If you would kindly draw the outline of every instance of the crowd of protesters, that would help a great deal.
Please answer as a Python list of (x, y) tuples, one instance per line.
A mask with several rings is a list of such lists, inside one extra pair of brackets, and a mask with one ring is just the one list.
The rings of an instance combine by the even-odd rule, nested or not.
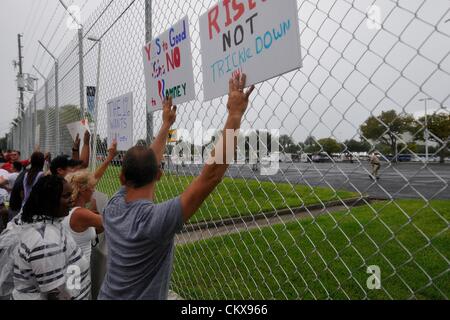
[[(104, 233), (108, 249), (107, 270), (98, 298), (108, 300), (167, 299), (173, 262), (175, 234), (181, 231), (184, 224), (195, 214), (202, 204), (221, 181), (228, 167), (226, 160), (235, 151), (228, 135), (223, 135), (201, 173), (180, 196), (158, 205), (154, 202), (156, 186), (164, 173), (161, 168), (169, 130), (176, 120), (176, 107), (172, 105), (172, 98), (167, 98), (163, 103), (163, 120), (159, 134), (150, 147), (136, 146), (129, 150), (124, 157), (119, 178), (122, 187), (111, 199), (103, 211), (99, 213), (93, 196), (96, 186), (117, 154), (117, 142), (113, 143), (103, 164), (93, 173), (88, 171), (90, 152), (90, 134), (86, 132), (82, 151), (79, 136), (74, 143), (71, 156), (58, 156), (52, 160), (50, 154), (44, 154), (37, 150), (28, 161), (21, 161), (19, 152), (11, 151), (1, 156), (0, 190), (3, 231), (0, 237), (0, 299), (29, 300), (44, 300), (91, 299), (91, 277), (90, 273), (91, 245), (99, 233)], [(229, 82), (228, 117), (223, 131), (239, 129), (254, 87), (245, 91), (246, 75), (236, 75)], [(221, 159), (215, 159), (217, 153)]]

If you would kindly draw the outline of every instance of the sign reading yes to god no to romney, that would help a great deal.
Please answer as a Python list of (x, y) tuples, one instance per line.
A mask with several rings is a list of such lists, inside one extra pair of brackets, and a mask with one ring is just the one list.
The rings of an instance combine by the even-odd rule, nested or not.
[(107, 101), (107, 124), (108, 146), (111, 146), (114, 139), (117, 141), (118, 145), (117, 151), (126, 151), (132, 147), (133, 147), (133, 93), (129, 93), (117, 98)]
[(210, 100), (228, 93), (228, 82), (234, 72), (247, 73), (247, 85), (255, 84), (301, 67), (302, 63), (297, 8), (297, 0), (224, 0), (208, 10), (209, 11), (200, 17), (200, 33), (202, 52), (203, 76), (205, 100)]
[(172, 96), (174, 104), (179, 104), (195, 99), (195, 93), (194, 80), (192, 63), (191, 40), (189, 30), (189, 20), (186, 16), (168, 30), (146, 45), (143, 49), (144, 71), (145, 75), (148, 110), (153, 111), (162, 109), (162, 103), (165, 96)]

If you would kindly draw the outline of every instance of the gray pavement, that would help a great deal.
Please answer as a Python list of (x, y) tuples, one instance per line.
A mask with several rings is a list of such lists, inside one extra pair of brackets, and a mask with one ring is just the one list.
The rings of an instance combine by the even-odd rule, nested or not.
[[(295, 184), (309, 185), (313, 187), (320, 186), (351, 191), (379, 199), (450, 199), (450, 164), (434, 164), (406, 163), (392, 164), (384, 162), (380, 171), (381, 180), (377, 181), (371, 180), (369, 176), (370, 166), (366, 163), (328, 163), (289, 163), (291, 164), (281, 163), (279, 173), (273, 176), (262, 176), (257, 172), (253, 172), (249, 165), (232, 165), (227, 175), (234, 178), (257, 179), (261, 181), (288, 182)], [(178, 165), (178, 173), (185, 175), (198, 175), (202, 167), (201, 165), (188, 165), (183, 168)], [(176, 171), (172, 164), (169, 171)]]

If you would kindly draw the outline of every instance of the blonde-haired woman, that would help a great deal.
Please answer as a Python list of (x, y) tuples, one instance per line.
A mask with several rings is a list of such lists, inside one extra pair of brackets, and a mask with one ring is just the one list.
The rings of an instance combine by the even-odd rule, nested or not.
[[(103, 233), (103, 223), (101, 215), (97, 211), (95, 199), (92, 198), (95, 190), (96, 185), (104, 174), (106, 170), (117, 154), (117, 144), (115, 141), (112, 146), (108, 151), (108, 155), (106, 159), (94, 174), (84, 170), (76, 172), (67, 176), (66, 179), (71, 185), (73, 189), (72, 198), (74, 206), (67, 217), (63, 220), (63, 224), (71, 234), (78, 245), (81, 249), (86, 259), (90, 262), (92, 248), (91, 244), (96, 238), (97, 234)], [(89, 203), (91, 203), (91, 209), (86, 208)]]

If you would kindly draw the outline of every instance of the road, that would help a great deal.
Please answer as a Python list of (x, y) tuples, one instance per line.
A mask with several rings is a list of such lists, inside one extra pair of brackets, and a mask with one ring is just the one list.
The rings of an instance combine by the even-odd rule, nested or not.
[[(405, 163), (393, 164), (383, 163), (380, 172), (381, 179), (377, 181), (372, 181), (369, 176), (370, 168), (367, 163), (357, 163), (353, 164), (347, 163), (324, 164), (290, 163), (292, 164), (281, 163), (279, 172), (272, 176), (263, 176), (252, 171), (249, 165), (231, 165), (227, 176), (236, 178), (255, 179), (262, 181), (268, 181), (307, 185), (314, 187), (320, 186), (351, 191), (379, 199), (450, 199), (450, 164), (431, 164), (427, 165), (416, 163)], [(202, 165), (189, 165), (183, 168), (178, 165), (178, 173), (185, 175), (198, 175)], [(170, 170), (176, 172), (172, 164)]]

